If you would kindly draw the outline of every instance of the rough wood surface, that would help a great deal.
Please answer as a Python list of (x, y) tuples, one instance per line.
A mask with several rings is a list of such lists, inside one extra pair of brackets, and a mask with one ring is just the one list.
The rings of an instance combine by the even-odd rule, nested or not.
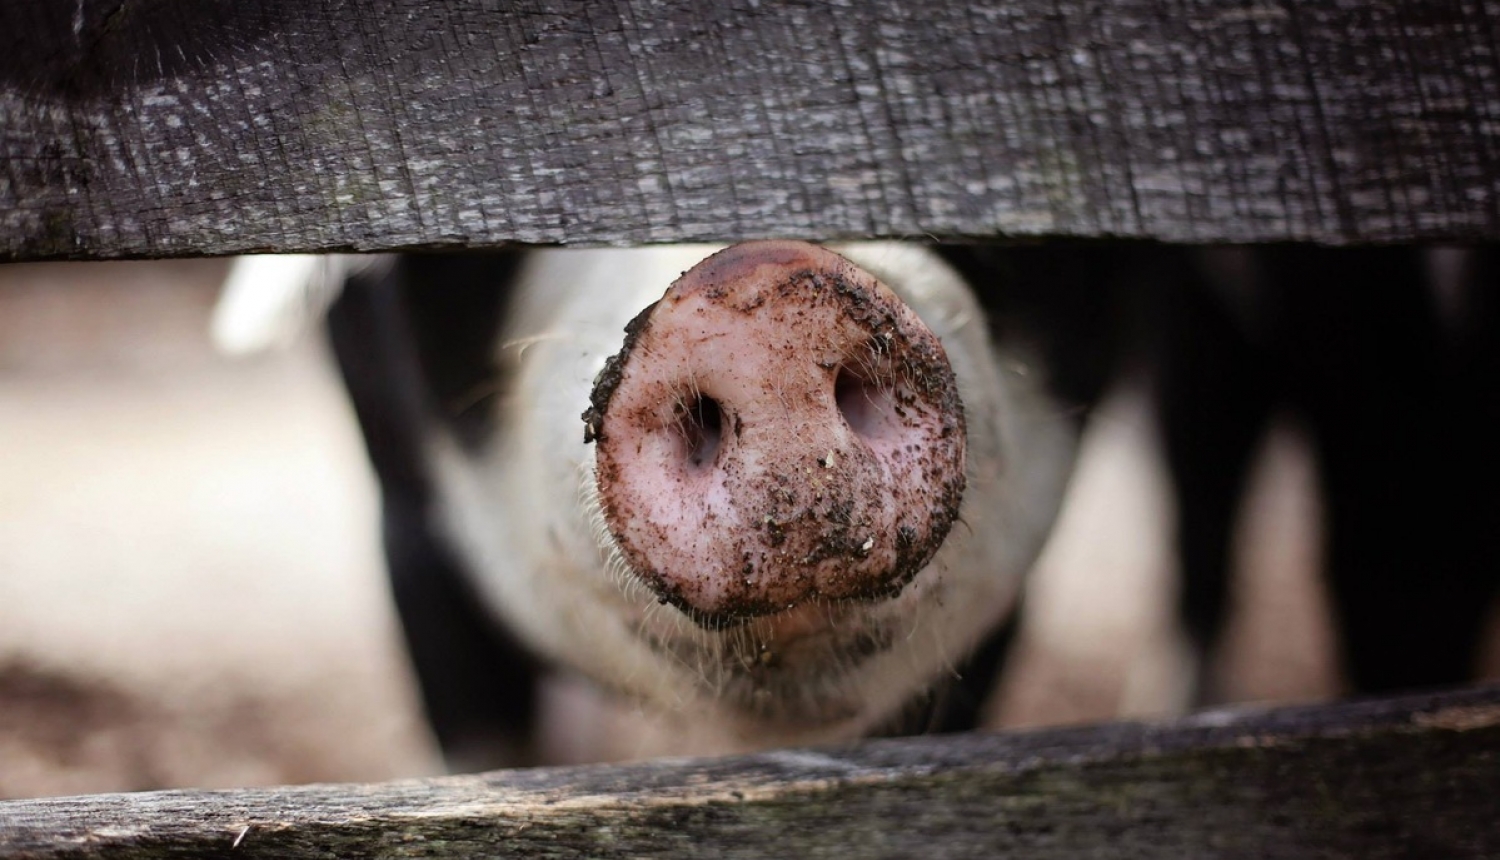
[(789, 751), (733, 758), (523, 771), (368, 785), (329, 785), (260, 790), (109, 795), (0, 803), (0, 857), (574, 857), (970, 857), (1061, 858), (1226, 857), (1475, 858), (1500, 856), (1500, 686), (1425, 696), (1278, 710), (1210, 713), (1167, 725), (1122, 724), (1012, 734), (980, 734), (873, 742), (837, 749)]
[(647, 0), (258, 0), (0, 0), (0, 260), (504, 244), (508, 242), (630, 243), (782, 236), (1126, 236), (1182, 241), (1361, 241), (1499, 239), (1500, 0), (1406, 3), (1389, 0), (965, 0), (834, 2)]

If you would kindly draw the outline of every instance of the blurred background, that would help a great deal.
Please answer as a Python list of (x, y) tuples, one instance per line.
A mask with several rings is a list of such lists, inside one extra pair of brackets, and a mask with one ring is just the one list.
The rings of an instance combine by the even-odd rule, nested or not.
[[(219, 260), (0, 265), (0, 798), (186, 786), (217, 787), (390, 778), (439, 772), (437, 750), (423, 725), (388, 597), (379, 549), (375, 490), (351, 413), (320, 339), (253, 360), (220, 357), (208, 342), (208, 320), (227, 263)], [(1141, 380), (1122, 383), (1095, 417), (1063, 515), (1031, 584), (1021, 638), (992, 723), (1017, 726), (1170, 715), (1181, 707), (1183, 669), (1170, 607), (1175, 572), (1163, 477)], [(1308, 452), (1293, 424), (1283, 423), (1269, 437), (1252, 477), (1250, 502), (1237, 534), (1237, 611), (1225, 660), (1232, 699), (1291, 702), (1327, 698), (1341, 691), (1317, 572), (1321, 516)], [(1500, 637), (1492, 636), (1483, 672), (1500, 679)]]
[(220, 358), (208, 342), (208, 320), (227, 263), (218, 260), (0, 266), (0, 602), (0, 795), (8, 797), (177, 786), (228, 786), (339, 779), (371, 780), (437, 770), (436, 754), (423, 729), (386, 593), (376, 535), (374, 485), (340, 386), (317, 341), (248, 362)]

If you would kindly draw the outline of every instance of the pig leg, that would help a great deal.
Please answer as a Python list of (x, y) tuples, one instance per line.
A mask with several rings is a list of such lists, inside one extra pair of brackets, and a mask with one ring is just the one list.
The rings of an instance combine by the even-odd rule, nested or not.
[[(1419, 250), (1399, 249), (1284, 249), (1270, 256), (1273, 276), (1286, 285), (1287, 341), (1299, 361), (1289, 378), (1291, 392), (1313, 432), (1327, 511), (1326, 563), (1349, 681), (1355, 690), (1377, 692), (1460, 683), (1471, 678), (1480, 635), (1494, 596), (1493, 488), (1473, 479), (1493, 467), (1492, 446), (1473, 444), (1477, 417), (1495, 401), (1494, 384), (1453, 387), (1453, 382), (1474, 371), (1474, 361), (1448, 362), (1454, 339), (1437, 318), (1433, 287)], [(1473, 551), (1490, 541), (1490, 552)]]
[(1436, 314), (1422, 252), (1408, 248), (1346, 249), (1289, 246), (1251, 250), (1219, 249), (1199, 252), (1202, 283), (1183, 285), (1165, 306), (1158, 400), (1166, 453), (1178, 502), (1183, 621), (1199, 657), (1197, 699), (1214, 702), (1222, 696), (1210, 669), (1227, 614), (1229, 548), (1249, 459), (1271, 410), (1285, 407), (1301, 418), (1313, 441), (1326, 516), (1324, 564), (1345, 671), (1354, 690), (1381, 691), (1454, 683), (1470, 678), (1479, 635), (1495, 594), (1494, 558), (1493, 446), (1477, 440), (1494, 408), (1493, 325), (1485, 321), (1483, 289), (1470, 293), (1479, 312), (1459, 317), (1460, 326), (1475, 329), (1457, 351)]
[(355, 273), (328, 315), (330, 340), (352, 400), (381, 489), (383, 533), (392, 590), (429, 719), (449, 765), (457, 771), (527, 764), (538, 667), (526, 650), (484, 610), (469, 584), (473, 580), (433, 524), (434, 491), (424, 436), (434, 424), (446, 424), (459, 439), (478, 446), (488, 432), (486, 410), (466, 409), (493, 379), (491, 344), (501, 316), (500, 304), (516, 261), (509, 255), (455, 257), (400, 257), (389, 265)]
[[(1458, 318), (1452, 332), (1452, 346), (1446, 357), (1451, 368), (1444, 394), (1448, 430), (1443, 445), (1453, 465), (1447, 472), (1455, 478), (1454, 538), (1451, 550), (1455, 569), (1465, 573), (1469, 585), (1450, 598), (1465, 603), (1466, 612), (1488, 613), (1490, 622), (1500, 618), (1500, 491), (1500, 445), (1496, 445), (1496, 428), (1500, 426), (1500, 254), (1491, 248), (1444, 251), (1450, 261), (1457, 261)], [(1465, 654), (1471, 657), (1482, 651), (1486, 617), (1481, 614), (1472, 621), (1474, 644)], [(1471, 665), (1471, 669), (1494, 672), (1495, 665)]]
[[(1224, 694), (1213, 671), (1228, 617), (1232, 538), (1251, 461), (1274, 408), (1274, 387), (1267, 356), (1257, 348), (1214, 290), (1195, 280), (1166, 284), (1161, 307), (1160, 358), (1154, 392), (1163, 452), (1176, 500), (1175, 538), (1179, 561), (1178, 617), (1188, 641), (1192, 665), (1190, 700), (1199, 704), (1221, 701)], [(1236, 253), (1209, 251), (1199, 261), (1208, 271), (1249, 265)]]

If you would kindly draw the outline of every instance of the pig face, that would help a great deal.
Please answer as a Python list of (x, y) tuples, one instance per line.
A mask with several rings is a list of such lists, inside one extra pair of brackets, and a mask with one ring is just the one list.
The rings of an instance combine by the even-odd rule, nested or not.
[(465, 558), (488, 609), (537, 651), (629, 696), (726, 725), (749, 746), (836, 739), (870, 732), (923, 692), (1005, 616), (1056, 512), (1074, 444), (1073, 429), (1018, 369), (1026, 365), (992, 345), (980, 310), (960, 277), (928, 249), (894, 242), (822, 247), (780, 241), (739, 246), (537, 251), (525, 256), (497, 350), (501, 394), (486, 403), (498, 431), (483, 445), (467, 446), (440, 432), (429, 435), (440, 526)]

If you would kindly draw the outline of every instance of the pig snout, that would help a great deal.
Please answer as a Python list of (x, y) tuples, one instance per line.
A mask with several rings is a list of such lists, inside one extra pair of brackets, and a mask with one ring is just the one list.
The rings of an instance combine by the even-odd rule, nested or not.
[(965, 421), (954, 375), (938, 337), (888, 287), (841, 256), (812, 244), (777, 241), (739, 244), (703, 260), (673, 283), (662, 298), (627, 325), (624, 345), (597, 377), (585, 418), (585, 440), (596, 443), (595, 473), (602, 515), (627, 568), (657, 595), (709, 629), (818, 602), (885, 599), (897, 593), (931, 560), (957, 517), (965, 483)]

